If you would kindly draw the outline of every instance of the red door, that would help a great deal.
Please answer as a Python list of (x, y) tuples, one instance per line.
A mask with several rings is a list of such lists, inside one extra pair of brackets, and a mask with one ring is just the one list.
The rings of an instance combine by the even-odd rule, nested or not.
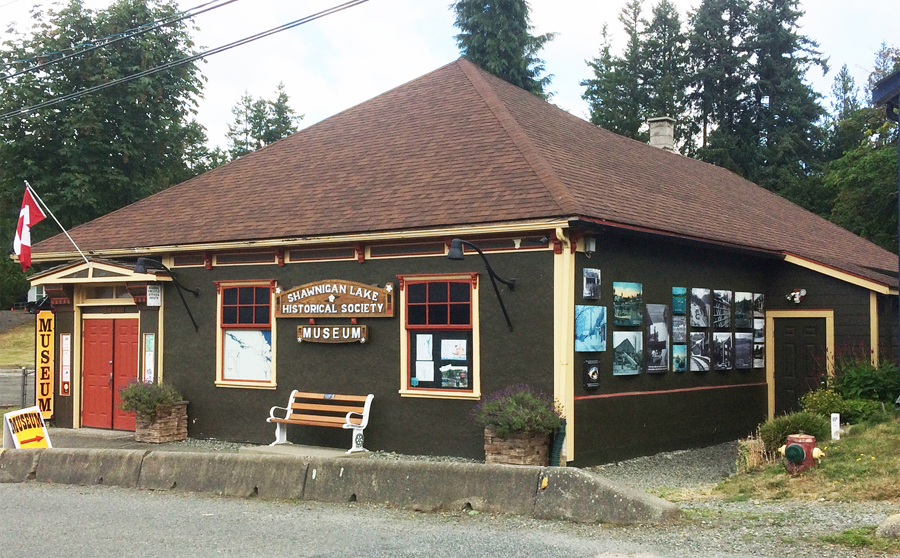
[(128, 430), (135, 430), (134, 413), (124, 413), (117, 408), (120, 401), (118, 391), (137, 376), (138, 364), (138, 319), (88, 319), (83, 321), (84, 340), (82, 414), (82, 426), (89, 427)]

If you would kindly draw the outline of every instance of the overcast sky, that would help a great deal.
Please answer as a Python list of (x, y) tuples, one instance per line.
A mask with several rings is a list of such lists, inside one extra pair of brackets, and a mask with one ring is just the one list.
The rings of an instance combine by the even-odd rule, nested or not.
[[(200, 68), (208, 79), (196, 118), (207, 128), (210, 144), (224, 146), (228, 122), (232, 119), (230, 109), (246, 90), (255, 97), (273, 98), (277, 83), (284, 82), (294, 110), (304, 115), (303, 128), (431, 71), (459, 57), (449, 0), (372, 0), (314, 22), (210, 57)], [(541, 51), (548, 72), (554, 75), (550, 88), (554, 103), (583, 118), (588, 113), (579, 82), (590, 75), (585, 60), (598, 55), (601, 25), (608, 22), (617, 49), (625, 40), (617, 15), (626, 0), (530, 0), (532, 20), (536, 33), (557, 32), (558, 36)], [(819, 43), (821, 52), (830, 59), (830, 72), (825, 76), (816, 68), (806, 77), (821, 94), (828, 94), (835, 72), (846, 62), (859, 86), (864, 84), (873, 64), (874, 53), (882, 42), (900, 47), (897, 23), (900, 18), (900, 3), (896, 0), (804, 0), (801, 4), (806, 13), (802, 20), (802, 32)], [(210, 49), (340, 4), (343, 0), (242, 0), (197, 17), (196, 44)], [(29, 26), (28, 13), (33, 0), (0, 0), (0, 29), (5, 30), (9, 22), (16, 21), (20, 30)], [(673, 0), (684, 14), (701, 0)], [(87, 6), (100, 9), (110, 4), (110, 0), (84, 0)], [(204, 0), (179, 0), (180, 8), (185, 9), (201, 4)], [(654, 0), (645, 2), (647, 18)]]

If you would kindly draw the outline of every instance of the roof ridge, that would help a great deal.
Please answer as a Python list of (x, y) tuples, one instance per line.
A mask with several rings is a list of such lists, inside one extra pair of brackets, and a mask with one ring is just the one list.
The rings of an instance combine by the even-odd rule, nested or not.
[(577, 204), (573, 195), (556, 175), (548, 161), (541, 154), (537, 147), (518, 123), (488, 82), (481, 75), (481, 70), (468, 60), (460, 58), (457, 63), (476, 91), (488, 107), (545, 188), (551, 195), (563, 213), (572, 214), (576, 213)]

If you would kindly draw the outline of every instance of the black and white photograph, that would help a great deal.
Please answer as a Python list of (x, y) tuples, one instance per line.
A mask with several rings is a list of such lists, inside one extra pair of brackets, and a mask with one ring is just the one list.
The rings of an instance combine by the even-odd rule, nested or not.
[(734, 319), (736, 328), (748, 329), (752, 327), (752, 293), (746, 292), (734, 292)]
[(614, 294), (614, 326), (632, 327), (641, 325), (642, 313), (642, 284), (630, 282), (613, 282)]
[(752, 340), (753, 334), (748, 332), (736, 332), (734, 338), (734, 367), (737, 369), (750, 369), (752, 366)]
[(601, 352), (606, 350), (607, 326), (606, 307), (598, 306), (576, 305), (575, 310), (575, 352)]
[(755, 343), (753, 345), (753, 368), (765, 368), (765, 344)]
[(690, 335), (690, 371), (706, 371), (710, 370), (710, 358), (709, 335), (707, 332), (692, 332)]
[(732, 292), (725, 290), (713, 290), (713, 326), (717, 329), (730, 329), (731, 325), (732, 299)]
[(614, 354), (613, 361), (613, 375), (635, 375), (640, 374), (642, 359), (642, 332), (638, 331), (613, 331)]
[(669, 354), (670, 338), (668, 326), (669, 320), (669, 306), (664, 304), (645, 304), (645, 321), (647, 325), (646, 360), (646, 369), (648, 373), (662, 373), (669, 371)]
[(587, 268), (583, 268), (583, 299), (588, 300), (599, 300), (601, 292), (601, 273), (599, 269)]
[(753, 343), (765, 343), (765, 319), (761, 318), (753, 318), (753, 326), (754, 330), (753, 335)]
[(728, 370), (733, 368), (733, 338), (731, 333), (713, 332), (712, 355), (715, 370)]
[(685, 315), (672, 315), (672, 341), (675, 343), (686, 343), (687, 339), (687, 320)]
[(673, 356), (672, 361), (672, 370), (675, 372), (685, 372), (687, 369), (687, 344), (672, 344), (672, 351)]
[(765, 294), (753, 293), (753, 317), (758, 318), (765, 318), (764, 306)]
[(692, 288), (690, 299), (691, 327), (709, 327), (710, 323), (710, 290), (702, 288)]

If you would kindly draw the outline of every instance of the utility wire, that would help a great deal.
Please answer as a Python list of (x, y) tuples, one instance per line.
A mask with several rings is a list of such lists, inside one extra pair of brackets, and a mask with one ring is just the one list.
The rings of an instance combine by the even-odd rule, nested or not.
[[(3, 77), (0, 79), (7, 80), (26, 73), (34, 72), (54, 64), (77, 57), (97, 49), (105, 47), (127, 39), (133, 38), (154, 30), (171, 25), (178, 22), (229, 4), (238, 0), (228, 0), (222, 3), (194, 13), (189, 13), (213, 3), (218, 0), (213, 0), (206, 3), (174, 15), (169, 19), (158, 20), (117, 34), (108, 36), (89, 43), (83, 43), (72, 48), (88, 47), (72, 53)], [(13, 62), (12, 64), (43, 58), (64, 52), (59, 51)], [(98, 41), (105, 41), (98, 45)]]
[(80, 91), (72, 93), (34, 105), (26, 107), (0, 115), (0, 121), (70, 100), (120, 84), (129, 82), (219, 53), (298, 26), (366, 2), (369, 0), (352, 0), (308, 16), (212, 49), (158, 66), (153, 68)]

